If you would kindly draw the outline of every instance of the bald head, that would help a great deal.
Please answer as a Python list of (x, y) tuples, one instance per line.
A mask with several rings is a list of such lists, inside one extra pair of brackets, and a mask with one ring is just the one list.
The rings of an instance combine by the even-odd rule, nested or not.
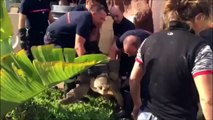
[(135, 29), (137, 30), (130, 30), (124, 33), (119, 39), (119, 41), (123, 42), (123, 48), (124, 52), (130, 56), (133, 56), (137, 54), (137, 51), (142, 42), (152, 33), (150, 33), (144, 30), (140, 29)]
[(123, 42), (123, 49), (125, 53), (129, 56), (135, 56), (139, 47), (141, 43), (140, 37), (139, 39), (138, 37), (133, 35), (130, 35), (126, 37)]
[(114, 21), (114, 22), (119, 23), (120, 23), (123, 18), (123, 13), (119, 7), (120, 6), (115, 5), (113, 6), (112, 6), (110, 10), (110, 14)]

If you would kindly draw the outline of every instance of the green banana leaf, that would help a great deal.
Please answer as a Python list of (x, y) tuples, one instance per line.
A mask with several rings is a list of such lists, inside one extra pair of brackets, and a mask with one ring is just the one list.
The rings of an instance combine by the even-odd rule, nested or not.
[(84, 71), (90, 67), (95, 65), (101, 62), (107, 62), (107, 56), (99, 54), (97, 55), (88, 55), (75, 58), (75, 53), (74, 49), (70, 49), (66, 48), (64, 49), (58, 48), (54, 48), (53, 45), (45, 46), (40, 46), (32, 48), (33, 54), (36, 59), (32, 63), (27, 57), (24, 50), (22, 50), (16, 53), (12, 53), (11, 37), (13, 32), (12, 29), (12, 25), (5, 7), (4, 1), (0, 0), (0, 48), (1, 52), (0, 69), (0, 74), (1, 78), (0, 83), (0, 94), (1, 98), (0, 99), (1, 115), (0, 117), (4, 117), (5, 114), (24, 102), (35, 96), (41, 92), (49, 87), (66, 80)]
[[(70, 62), (81, 63), (94, 61), (97, 62), (101, 60), (102, 62), (108, 62), (105, 55), (101, 54), (91, 54), (85, 55), (75, 58), (76, 54), (76, 53), (75, 49), (71, 48), (65, 48), (63, 49), (59, 48), (55, 48), (53, 44), (49, 44), (51, 45), (34, 46), (31, 49), (33, 55), (35, 59), (41, 62), (45, 62), (56, 61)], [(104, 61), (103, 61), (103, 57), (106, 60)]]
[(8, 15), (4, 2), (4, 0), (0, 0), (0, 48), (1, 52), (0, 55), (2, 56), (11, 52), (12, 50), (11, 39), (11, 35), (12, 37), (13, 31), (11, 21)]
[[(1, 78), (1, 85), (0, 83), (1, 89), (1, 118), (8, 112), (15, 108), (17, 106), (35, 96), (44, 90), (51, 86), (55, 85), (72, 77), (82, 72), (90, 67), (95, 65), (101, 62), (106, 62), (107, 57), (105, 55), (97, 54), (84, 56), (77, 58), (78, 62), (77, 63), (73, 62), (69, 62), (57, 61), (54, 57), (48, 55), (46, 56), (39, 55), (41, 56), (49, 60), (50, 61), (46, 62), (42, 62), (35, 59), (32, 63), (26, 55), (24, 50), (14, 53), (9, 54), (1, 58), (1, 62), (0, 64), (1, 68), (0, 72)], [(47, 48), (47, 46), (39, 46), (36, 52), (34, 47), (34, 52), (39, 53), (38, 51), (45, 51)], [(61, 56), (65, 56), (62, 53), (58, 53), (58, 57), (55, 58), (61, 59)], [(52, 51), (59, 51), (59, 48), (52, 48)], [(73, 53), (72, 49), (68, 50), (67, 48), (67, 53), (71, 52)], [(68, 57), (70, 58), (74, 58), (74, 54)], [(53, 62), (49, 59), (53, 57)], [(98, 58), (93, 60), (89, 58)], [(43, 60), (40, 56), (39, 58)]]
[(51, 44), (49, 45), (35, 46), (31, 47), (31, 50), (33, 55), (35, 59), (41, 62), (59, 61), (68, 62), (74, 62), (74, 61), (76, 54), (75, 49), (71, 48), (67, 48), (61, 49), (63, 48), (57, 48), (53, 46), (55, 45)]

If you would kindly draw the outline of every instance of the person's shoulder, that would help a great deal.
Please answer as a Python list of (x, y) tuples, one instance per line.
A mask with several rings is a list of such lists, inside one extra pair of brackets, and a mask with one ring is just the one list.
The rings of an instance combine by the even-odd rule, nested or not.
[(74, 10), (72, 11), (86, 11), (85, 5), (84, 4), (80, 4), (78, 5), (72, 9)]
[(132, 29), (134, 30), (129, 30), (124, 33), (124, 35), (136, 35), (139, 36), (141, 35), (148, 36), (150, 35), (153, 34), (143, 29)]
[(114, 28), (117, 28), (119, 25), (117, 23), (113, 22), (113, 24), (112, 24)]
[(122, 22), (127, 25), (134, 27), (135, 27), (134, 23), (130, 21), (130, 20), (125, 17), (124, 16), (124, 20)]
[(88, 11), (82, 11), (83, 14), (85, 14), (85, 16), (91, 16), (91, 13)]
[[(180, 39), (181, 38), (183, 40), (192, 41), (196, 42), (194, 41), (203, 41), (204, 39), (196, 35), (195, 34), (195, 33), (188, 31), (181, 30), (177, 30), (172, 33), (176, 34), (176, 37)], [(167, 34), (169, 34), (168, 32)]]
[(213, 28), (208, 28), (208, 29), (201, 31), (199, 35), (204, 38), (208, 39), (212, 39), (213, 33)]
[(90, 12), (88, 11), (78, 11), (81, 19), (84, 20), (88, 20), (86, 21), (91, 20), (92, 20), (92, 16)]
[(71, 11), (71, 20), (73, 17), (73, 20), (78, 20), (76, 22), (79, 24), (85, 23), (85, 22), (89, 24), (92, 22), (92, 16), (90, 12), (88, 11)]
[(88, 17), (92, 15), (91, 14), (89, 11), (72, 11), (70, 12), (76, 16)]
[(194, 44), (199, 43), (205, 41), (202, 38), (189, 31), (185, 30), (164, 30), (154, 33), (148, 37), (148, 39), (153, 40), (163, 40), (167, 39), (167, 40), (171, 39), (180, 41), (180, 42), (182, 41), (184, 43), (192, 43)]
[(21, 3), (30, 2), (30, 0), (21, 0)]
[(213, 38), (212, 40), (213, 36), (213, 28), (208, 28), (210, 29), (207, 29), (203, 31), (199, 34), (201, 38), (203, 38), (211, 47), (213, 50)]
[(91, 13), (88, 11), (70, 11), (70, 12), (73, 17), (77, 16), (81, 16), (86, 17), (91, 16)]
[(31, 2), (33, 1), (29, 0), (21, 0), (20, 6), (21, 5), (26, 5), (30, 3)]
[[(149, 34), (149, 38), (148, 36), (147, 39), (151, 39), (149, 40), (154, 39), (161, 39), (161, 38), (166, 36), (166, 33), (169, 31), (163, 30), (161, 31), (160, 31), (154, 33), (150, 33), (149, 31), (150, 36)], [(146, 32), (148, 32), (147, 30)]]

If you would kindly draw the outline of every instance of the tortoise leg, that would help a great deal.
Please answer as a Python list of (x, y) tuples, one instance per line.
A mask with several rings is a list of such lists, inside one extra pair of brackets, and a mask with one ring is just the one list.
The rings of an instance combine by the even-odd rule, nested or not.
[(114, 91), (116, 90), (112, 90), (114, 96), (116, 100), (122, 109), (124, 106), (124, 102), (123, 98), (121, 94), (118, 90)]
[(83, 96), (87, 94), (89, 90), (89, 85), (87, 84), (80, 84), (80, 85), (76, 87), (76, 88), (72, 90), (67, 93), (67, 97), (61, 100), (60, 103), (66, 105), (71, 103), (75, 103), (76, 102), (82, 98), (83, 98)]
[(67, 96), (67, 97), (61, 100), (60, 103), (65, 105), (68, 104), (76, 102), (82, 98), (83, 98), (83, 96), (87, 94), (90, 88), (90, 83), (89, 85), (90, 77), (87, 76), (89, 75), (85, 75), (83, 74), (79, 76), (78, 79), (80, 82), (79, 86), (78, 86), (75, 88), (69, 91), (66, 96)]

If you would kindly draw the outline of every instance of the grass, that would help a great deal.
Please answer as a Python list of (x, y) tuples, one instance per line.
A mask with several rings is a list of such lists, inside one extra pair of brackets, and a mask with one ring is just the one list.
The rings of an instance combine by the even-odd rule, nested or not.
[(113, 120), (113, 110), (115, 107), (115, 103), (108, 100), (102, 97), (98, 97), (96, 98), (88, 96), (86, 97), (90, 100), (87, 102), (76, 103), (64, 106), (59, 104), (58, 101), (61, 97), (63, 93), (62, 94), (59, 90), (53, 89), (49, 89), (30, 100), (21, 105), (10, 112), (5, 116), (4, 120)]

